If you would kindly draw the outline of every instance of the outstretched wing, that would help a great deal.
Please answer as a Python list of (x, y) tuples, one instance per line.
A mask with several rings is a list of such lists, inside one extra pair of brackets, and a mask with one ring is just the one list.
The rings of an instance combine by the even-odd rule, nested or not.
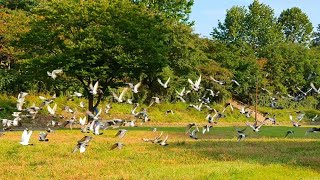
[(157, 80), (161, 86), (165, 86), (159, 78)]

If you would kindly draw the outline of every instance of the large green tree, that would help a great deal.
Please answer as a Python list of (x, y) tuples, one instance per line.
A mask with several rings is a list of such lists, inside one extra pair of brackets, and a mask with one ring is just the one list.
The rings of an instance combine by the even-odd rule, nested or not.
[[(49, 71), (58, 68), (62, 68), (67, 76), (78, 79), (83, 85), (84, 89), (88, 89), (89, 84), (98, 81), (102, 90), (106, 91), (109, 86), (116, 86), (118, 81), (128, 78), (139, 81), (141, 75), (146, 74), (149, 79), (154, 79), (163, 67), (167, 66), (169, 61), (169, 56), (172, 34), (176, 24), (176, 20), (168, 18), (164, 15), (157, 13), (143, 6), (137, 5), (129, 1), (110, 1), (106, 0), (94, 1), (84, 1), (80, 3), (73, 1), (62, 1), (54, 0), (49, 2), (45, 2), (39, 5), (33, 12), (36, 16), (35, 20), (31, 24), (31, 30), (22, 39), (19, 43), (19, 46), (24, 48), (26, 53), (26, 58), (30, 60), (29, 68), (37, 68), (39, 72), (45, 76), (45, 71)], [(93, 96), (89, 95), (89, 109), (92, 110), (93, 104)]]
[(312, 33), (313, 28), (311, 23), (308, 17), (305, 13), (303, 13), (301, 9), (297, 7), (293, 7), (285, 10), (281, 13), (278, 19), (278, 21), (281, 26), (286, 39), (288, 41), (296, 43), (303, 43), (301, 44), (309, 43)]
[(258, 52), (266, 47), (277, 43), (281, 41), (282, 37), (280, 29), (277, 24), (273, 9), (257, 0), (254, 0), (253, 3), (248, 6), (248, 8), (236, 6), (227, 11), (226, 16), (224, 23), (219, 22), (218, 27), (214, 28), (211, 34), (214, 39), (225, 42), (228, 44), (236, 44), (239, 46), (243, 46), (244, 43), (249, 44), (254, 51)]

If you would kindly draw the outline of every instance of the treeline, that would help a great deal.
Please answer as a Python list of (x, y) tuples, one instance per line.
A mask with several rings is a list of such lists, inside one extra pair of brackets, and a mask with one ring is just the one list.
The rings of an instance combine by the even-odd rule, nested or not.
[[(142, 81), (141, 93), (135, 99), (141, 101), (148, 99), (155, 95), (160, 96), (169, 101), (176, 101), (176, 91), (185, 87), (191, 89), (187, 79), (195, 80), (202, 74), (201, 91), (192, 93), (189, 101), (197, 101), (199, 96), (208, 88), (221, 93), (214, 101), (221, 101), (232, 97), (246, 103), (253, 103), (256, 87), (259, 87), (261, 104), (266, 106), (270, 102), (268, 93), (260, 89), (264, 88), (280, 98), (288, 95), (295, 96), (301, 93), (298, 88), (307, 91), (310, 87), (310, 82), (320, 87), (320, 24), (315, 33), (311, 23), (306, 14), (296, 7), (284, 10), (279, 17), (275, 16), (272, 8), (267, 5), (255, 0), (247, 7), (235, 6), (228, 10), (224, 21), (219, 22), (217, 27), (214, 27), (210, 38), (202, 38), (192, 30), (193, 23), (189, 19), (194, 0), (167, 0), (161, 1), (139, 0), (70, 0), (66, 1), (56, 0), (47, 1), (37, 0), (0, 0), (0, 59), (1, 63), (0, 78), (0, 89), (2, 93), (15, 94), (21, 91), (27, 91), (37, 93), (54, 93), (67, 95), (75, 91), (79, 91), (88, 94), (88, 85), (92, 82), (99, 81), (104, 97), (108, 97), (111, 91), (125, 86), (127, 82), (136, 83)], [(301, 103), (305, 106), (316, 107), (319, 103), (319, 95), (313, 92), (311, 96), (299, 102), (291, 103), (292, 99), (288, 98), (281, 101), (285, 107)], [(55, 80), (48, 77), (46, 72), (61, 68), (65, 71), (63, 75)], [(171, 76), (169, 88), (163, 92), (156, 78), (164, 80)], [(219, 85), (211, 80), (210, 76), (221, 81), (225, 81), (227, 85)], [(238, 81), (240, 86), (235, 85), (232, 80)]]

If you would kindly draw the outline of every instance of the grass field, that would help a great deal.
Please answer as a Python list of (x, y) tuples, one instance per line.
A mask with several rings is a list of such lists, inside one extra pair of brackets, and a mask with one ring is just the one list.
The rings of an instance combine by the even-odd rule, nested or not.
[[(199, 140), (190, 139), (185, 133), (185, 127), (157, 127), (157, 132), (151, 132), (153, 127), (144, 127), (128, 128), (128, 133), (123, 139), (113, 138), (117, 130), (105, 130), (103, 135), (94, 137), (84, 154), (76, 153), (71, 153), (77, 141), (85, 135), (78, 130), (59, 130), (48, 135), (49, 141), (45, 142), (37, 141), (39, 131), (34, 131), (30, 141), (35, 146), (23, 146), (19, 144), (22, 131), (8, 132), (0, 138), (0, 159), (2, 170), (0, 174), (0, 179), (122, 179), (320, 179), (320, 134), (313, 134), (305, 135), (306, 128), (280, 127), (267, 127), (261, 127), (261, 132), (255, 133), (247, 129), (248, 138), (244, 142), (237, 143), (236, 138), (237, 134), (233, 127), (215, 127), (211, 129), (209, 134), (199, 134)], [(152, 138), (157, 136), (161, 131), (169, 135), (168, 146), (164, 147), (156, 144), (142, 142), (141, 138)], [(119, 141), (125, 144), (123, 149), (110, 150), (112, 144)], [(284, 138), (285, 132), (290, 129), (295, 130), (295, 135)]]

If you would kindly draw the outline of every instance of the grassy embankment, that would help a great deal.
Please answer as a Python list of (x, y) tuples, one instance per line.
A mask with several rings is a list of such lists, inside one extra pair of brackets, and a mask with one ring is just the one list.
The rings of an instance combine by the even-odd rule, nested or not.
[[(165, 125), (169, 123), (173, 126), (180, 125), (184, 125), (189, 122), (206, 123), (205, 118), (208, 113), (207, 109), (203, 107), (203, 111), (199, 112), (193, 108), (188, 107), (188, 104), (180, 103), (176, 103), (172, 104), (168, 103), (164, 103), (162, 104), (156, 104), (148, 109), (148, 111), (151, 121), (149, 124), (163, 124)], [(259, 107), (260, 112), (268, 112), (272, 115), (275, 114), (279, 125), (291, 125), (289, 118), (290, 112), (295, 118), (295, 111), (299, 110), (303, 111), (307, 114), (302, 122), (303, 125), (315, 125), (319, 124), (320, 120), (319, 118), (317, 122), (311, 122), (311, 118), (316, 114), (320, 114), (320, 111), (315, 110), (303, 109), (291, 109), (277, 110), (266, 107)], [(120, 104), (112, 103), (112, 108), (109, 114), (102, 113), (102, 119), (109, 119), (118, 118), (123, 119), (130, 120), (134, 119), (130, 112), (133, 105), (125, 104)], [(55, 101), (58, 105), (57, 114), (61, 114), (67, 117), (71, 117), (71, 115), (66, 113), (61, 109), (65, 106), (70, 106), (74, 110), (76, 110), (76, 117), (84, 116), (86, 109), (81, 109), (78, 104), (82, 101), (86, 103), (88, 101), (83, 98), (75, 98), (74, 101), (67, 101), (67, 98), (63, 97), (58, 97)], [(244, 116), (240, 114), (238, 108), (232, 113), (229, 108), (225, 113), (227, 117), (220, 120), (220, 125), (243, 125), (247, 120)], [(0, 113), (0, 118), (11, 118), (11, 114), (15, 109), (16, 98), (12, 97), (0, 96), (0, 107), (4, 107), (6, 110)], [(32, 95), (28, 95), (26, 98), (26, 102), (25, 107), (32, 105), (33, 101), (38, 106), (41, 102), (38, 96)], [(222, 104), (216, 104), (211, 107), (213, 107), (220, 111), (224, 108)], [(103, 100), (99, 107), (104, 109), (105, 105), (109, 102)], [(173, 115), (171, 114), (165, 115), (165, 111), (169, 109), (174, 111)], [(47, 114), (46, 108), (40, 111), (40, 114)], [(143, 107), (147, 107), (147, 105), (141, 105), (138, 110), (142, 109)], [(253, 121), (253, 118), (250, 119)]]

